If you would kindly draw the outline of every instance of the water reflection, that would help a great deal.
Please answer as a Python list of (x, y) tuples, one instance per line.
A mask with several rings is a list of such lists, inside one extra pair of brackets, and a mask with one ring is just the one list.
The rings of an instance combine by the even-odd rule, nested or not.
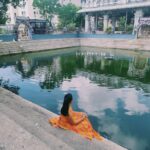
[(0, 80), (0, 86), (16, 94), (19, 94), (19, 92), (18, 92), (20, 88), (18, 86), (10, 85), (9, 80), (7, 80), (3, 81), (2, 77)]
[(127, 51), (107, 50), (98, 50), (90, 48), (75, 48), (70, 50), (63, 50), (55, 52), (33, 53), (32, 54), (16, 55), (11, 56), (0, 57), (0, 78), (3, 83), (8, 83), (4, 85), (13, 85), (17, 90), (18, 94), (58, 114), (63, 101), (62, 99), (65, 92), (71, 92), (74, 97), (74, 101), (73, 105), (75, 109), (85, 111), (88, 115), (95, 129), (99, 131), (106, 137), (111, 139), (119, 144), (134, 150), (145, 150), (150, 149), (150, 104), (150, 53), (139, 53)]
[(140, 56), (136, 56), (136, 58), (135, 56), (131, 62), (130, 62), (128, 71), (128, 75), (131, 77), (133, 77), (144, 78), (146, 74), (149, 70), (149, 58), (142, 57)]

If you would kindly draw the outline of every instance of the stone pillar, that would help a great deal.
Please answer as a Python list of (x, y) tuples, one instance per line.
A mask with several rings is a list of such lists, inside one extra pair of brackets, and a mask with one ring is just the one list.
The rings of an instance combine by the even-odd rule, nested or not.
[(92, 16), (90, 18), (90, 23), (91, 27), (90, 27), (92, 32), (95, 32), (95, 18), (96, 17)]
[(116, 22), (116, 18), (114, 17), (112, 17), (112, 33), (115, 33)]
[(141, 9), (137, 9), (134, 14), (134, 27), (133, 31), (134, 30), (133, 32), (135, 35), (137, 28), (140, 17), (143, 17), (143, 10)]
[(89, 20), (90, 22), (89, 18), (89, 14), (85, 14), (85, 31), (86, 33), (89, 32)]
[(95, 21), (95, 28), (97, 31), (98, 25), (98, 14), (96, 12)]
[(105, 33), (108, 27), (109, 16), (108, 15), (104, 15), (103, 18), (103, 30)]

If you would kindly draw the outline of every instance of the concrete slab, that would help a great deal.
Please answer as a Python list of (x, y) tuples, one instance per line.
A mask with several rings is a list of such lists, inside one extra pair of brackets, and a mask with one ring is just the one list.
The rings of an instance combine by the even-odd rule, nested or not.
[(65, 150), (94, 150), (124, 150), (126, 149), (106, 139), (105, 140), (101, 142), (94, 139), (94, 140), (90, 141), (85, 139), (79, 135), (72, 132), (50, 126), (48, 122), (48, 117), (52, 117), (57, 115), (53, 113), (24, 99), (2, 88), (0, 88), (0, 122), (1, 120), (0, 127), (0, 150), (21, 150), (28, 149), (28, 150), (32, 149), (41, 150), (56, 150), (60, 149)]

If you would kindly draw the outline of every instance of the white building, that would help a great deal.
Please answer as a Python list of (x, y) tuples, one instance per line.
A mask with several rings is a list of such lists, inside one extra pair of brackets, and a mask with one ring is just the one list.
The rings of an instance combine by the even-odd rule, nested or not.
[[(32, 2), (33, 4), (33, 0), (22, 0), (24, 1), (20, 3), (20, 5), (15, 8), (10, 4), (8, 5), (8, 9), (7, 13), (8, 19), (7, 24), (11, 24), (14, 25), (16, 20), (16, 17), (19, 16), (29, 17), (31, 19), (42, 19), (42, 15), (41, 17), (39, 10), (38, 9), (33, 7)], [(60, 4), (63, 5), (65, 5), (69, 3), (72, 3), (78, 6), (82, 6), (81, 5), (80, 1), (82, 0), (60, 0)], [(58, 18), (56, 15), (53, 20), (53, 23), (56, 24), (58, 23)]]
[(60, 0), (60, 3), (61, 5), (65, 5), (69, 3), (75, 4), (75, 5), (80, 7), (81, 5), (81, 0)]
[[(89, 31), (93, 28), (97, 29), (97, 23), (99, 20), (99, 18), (103, 18), (103, 31), (106, 31), (109, 26), (109, 20), (111, 20), (112, 24), (112, 28), (115, 28), (117, 16), (118, 13), (120, 13), (120, 10), (125, 12), (125, 13), (130, 11), (130, 12), (134, 13), (134, 26), (135, 30), (138, 24), (139, 18), (144, 17), (144, 9), (146, 8), (150, 8), (150, 0), (82, 0), (82, 9), (78, 12), (85, 15), (85, 32), (91, 32)], [(93, 24), (93, 26), (90, 25)]]
[(7, 24), (11, 24), (14, 25), (16, 20), (16, 17), (19, 16), (29, 17), (31, 19), (42, 19), (42, 16), (40, 14), (38, 9), (33, 7), (32, 5), (33, 1), (34, 0), (25, 0), (21, 3), (20, 4), (20, 5), (15, 8), (10, 4), (8, 5), (8, 9), (7, 13), (8, 19)]

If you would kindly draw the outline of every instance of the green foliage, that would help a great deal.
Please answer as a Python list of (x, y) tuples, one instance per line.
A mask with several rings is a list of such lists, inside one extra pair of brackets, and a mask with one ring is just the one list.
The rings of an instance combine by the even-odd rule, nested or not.
[(33, 6), (39, 8), (40, 12), (40, 14), (44, 16), (45, 18), (46, 19), (50, 21), (51, 21), (52, 18), (54, 14), (56, 14), (59, 7), (60, 7), (59, 0), (34, 0), (33, 2)]
[(98, 22), (98, 26), (97, 24), (99, 30), (103, 30), (103, 22)]
[(0, 12), (0, 24), (5, 24), (7, 20), (6, 12)]
[(8, 9), (8, 4), (12, 4), (13, 6), (17, 6), (21, 0), (5, 0), (2, 2), (0, 2), (1, 6), (0, 7), (0, 24), (5, 24), (7, 20), (7, 16), (6, 13)]
[(3, 31), (0, 27), (0, 34), (3, 34)]
[(128, 33), (132, 33), (133, 31), (133, 27), (135, 27), (131, 24), (129, 25), (127, 25), (126, 32)]
[(59, 22), (58, 26), (57, 24), (57, 29), (60, 30), (64, 29), (63, 28), (63, 25)]
[(129, 23), (131, 22), (127, 22), (129, 24), (126, 24), (126, 18), (126, 17), (124, 16), (119, 18), (118, 27), (118, 31), (124, 31), (128, 33), (132, 33), (133, 29), (133, 24)]
[(110, 27), (109, 26), (106, 30), (107, 35), (108, 34), (111, 34), (112, 32), (112, 28)]
[(6, 34), (7, 32), (7, 30), (2, 28), (0, 28), (0, 34)]
[(80, 14), (76, 14), (76, 18), (75, 23), (76, 23), (76, 27), (81, 27), (81, 28), (85, 26), (85, 19), (84, 15)]
[(59, 27), (62, 26), (60, 27), (65, 27), (65, 26), (70, 28), (71, 32), (73, 29), (74, 31), (76, 26), (77, 26), (79, 27), (81, 22), (82, 16), (78, 14), (77, 13), (78, 9), (79, 10), (78, 6), (77, 8), (76, 5), (69, 3), (69, 4), (62, 6), (59, 8), (58, 12), (60, 24)]
[(75, 31), (76, 28), (76, 24), (75, 23), (71, 23), (66, 26), (69, 31)]
[(126, 20), (125, 16), (119, 18), (118, 26), (118, 30), (121, 31), (125, 31), (125, 26)]

